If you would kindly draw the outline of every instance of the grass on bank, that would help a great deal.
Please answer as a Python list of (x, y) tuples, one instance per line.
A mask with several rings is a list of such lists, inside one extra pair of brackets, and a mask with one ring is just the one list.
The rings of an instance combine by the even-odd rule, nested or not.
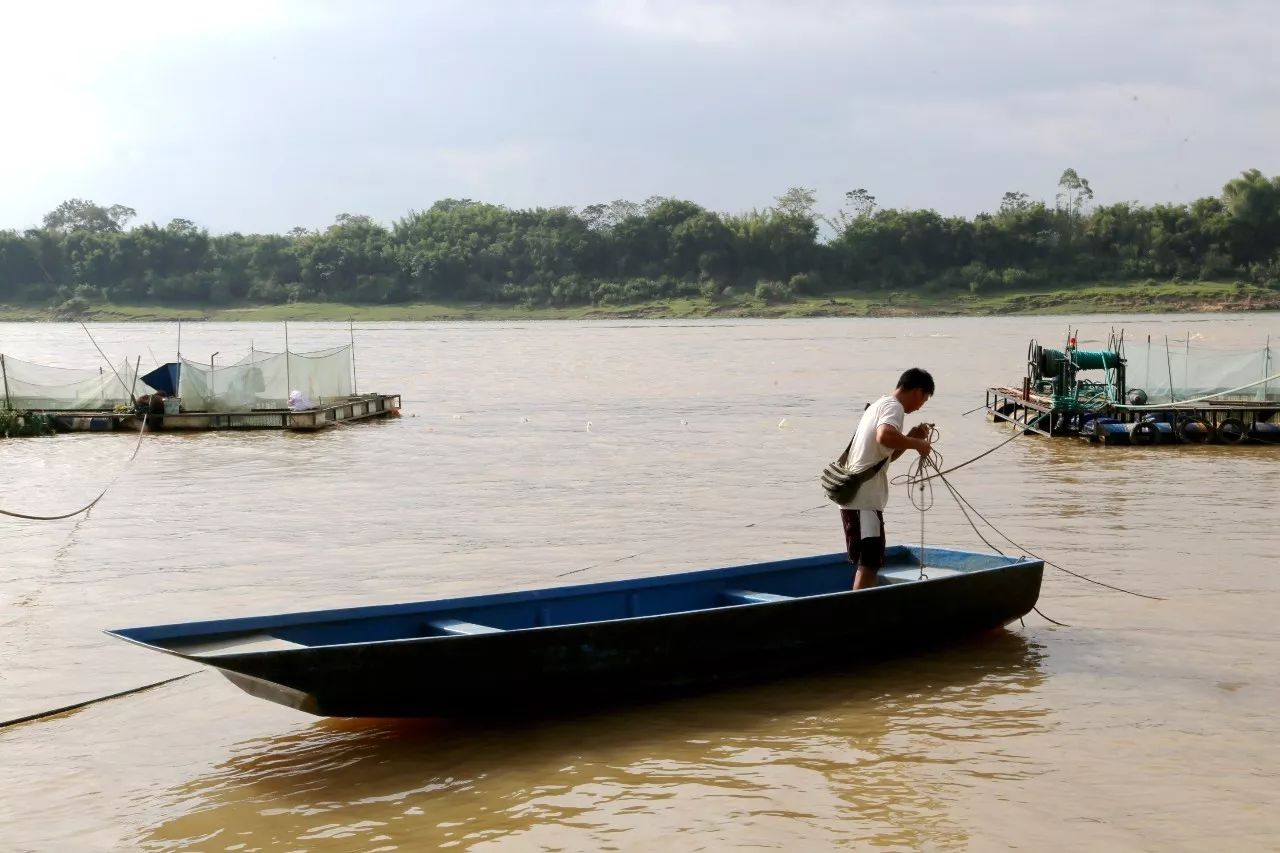
[(970, 316), (1025, 314), (1239, 311), (1244, 310), (1280, 310), (1280, 291), (1228, 282), (1152, 282), (1148, 281), (986, 294), (852, 291), (771, 304), (747, 293), (718, 299), (682, 298), (623, 305), (577, 306), (559, 308), (477, 303), (421, 303), (394, 305), (362, 305), (339, 303), (301, 303), (259, 306), (207, 307), (95, 304), (74, 315), (39, 306), (0, 306), (0, 321), (92, 320), (102, 322), (136, 322), (185, 320), (232, 321), (338, 321), (350, 319), (369, 321), (615, 319), (632, 318), (683, 319), (765, 317)]

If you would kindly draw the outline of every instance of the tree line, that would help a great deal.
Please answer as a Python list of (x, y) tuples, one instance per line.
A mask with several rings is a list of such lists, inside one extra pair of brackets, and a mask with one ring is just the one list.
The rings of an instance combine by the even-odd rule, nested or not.
[(586, 206), (519, 209), (470, 200), (445, 199), (387, 226), (363, 215), (342, 214), (325, 230), (294, 229), (286, 234), (212, 234), (187, 219), (130, 226), (137, 213), (130, 207), (70, 199), (45, 216), (40, 228), (0, 231), (0, 302), (53, 305), (71, 314), (101, 300), (120, 304), (213, 305), (331, 301), (377, 304), (423, 301), (464, 301), (546, 306), (631, 303), (673, 297), (719, 298), (744, 291), (771, 302), (850, 291), (977, 293), (1103, 281), (1232, 279), (1280, 288), (1280, 180), (1252, 169), (1227, 182), (1220, 195), (1186, 203), (1095, 205), (1088, 180), (1068, 168), (1051, 203), (1006, 191), (997, 210), (967, 218), (923, 210), (881, 208), (866, 188), (849, 191), (842, 208), (830, 216), (818, 213), (813, 190), (793, 187), (761, 211), (721, 214), (687, 200), (663, 197)]

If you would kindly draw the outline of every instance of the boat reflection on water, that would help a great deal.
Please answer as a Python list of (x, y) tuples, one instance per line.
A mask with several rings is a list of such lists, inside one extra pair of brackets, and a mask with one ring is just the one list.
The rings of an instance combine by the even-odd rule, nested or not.
[(164, 811), (183, 813), (150, 829), (138, 842), (150, 849), (298, 847), (365, 850), (490, 842), (579, 849), (646, 844), (657, 846), (678, 826), (684, 842), (713, 845), (749, 843), (963, 845), (967, 831), (954, 821), (954, 803), (982, 780), (1030, 778), (1045, 769), (1020, 750), (1020, 739), (1045, 731), (1050, 711), (1037, 700), (1045, 651), (1018, 633), (996, 631), (974, 640), (849, 670), (622, 708), (602, 713), (520, 722), (322, 720), (292, 734), (245, 741), (216, 771), (171, 790)]

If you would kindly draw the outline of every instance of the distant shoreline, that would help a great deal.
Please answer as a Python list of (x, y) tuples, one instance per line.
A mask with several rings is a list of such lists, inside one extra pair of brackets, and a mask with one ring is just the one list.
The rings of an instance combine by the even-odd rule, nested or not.
[(101, 322), (246, 321), (390, 321), (456, 321), (765, 318), (868, 317), (934, 317), (1140, 313), (1207, 313), (1280, 311), (1280, 290), (1222, 282), (1150, 283), (1108, 284), (1051, 290), (995, 293), (991, 295), (854, 292), (799, 298), (790, 302), (769, 304), (749, 294), (718, 299), (672, 299), (625, 305), (534, 307), (485, 303), (425, 303), (382, 305), (334, 303), (301, 303), (249, 306), (180, 306), (93, 304), (73, 315), (43, 306), (0, 305), (0, 322), (41, 322), (88, 320)]

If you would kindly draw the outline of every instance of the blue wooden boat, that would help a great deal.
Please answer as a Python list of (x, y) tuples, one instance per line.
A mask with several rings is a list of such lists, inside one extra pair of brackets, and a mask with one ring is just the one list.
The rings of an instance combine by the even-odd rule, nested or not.
[(888, 547), (879, 587), (851, 592), (852, 569), (842, 553), (645, 578), (413, 603), (111, 630), (113, 636), (214, 667), (249, 694), (318, 715), (355, 717), (535, 715), (566, 708), (598, 705), (723, 683), (759, 680), (826, 665), (849, 665), (916, 645), (1001, 627), (1027, 614), (1039, 598), (1043, 561), (953, 550), (925, 549), (922, 573), (916, 547)]

